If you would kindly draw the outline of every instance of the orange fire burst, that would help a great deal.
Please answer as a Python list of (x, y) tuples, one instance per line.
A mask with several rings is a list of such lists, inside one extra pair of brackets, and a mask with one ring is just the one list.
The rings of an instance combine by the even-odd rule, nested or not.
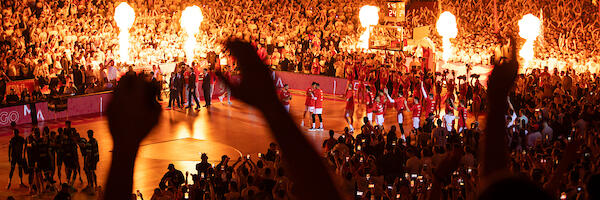
[(536, 39), (540, 34), (541, 30), (541, 22), (539, 18), (531, 14), (526, 14), (522, 19), (518, 21), (519, 31), (519, 36), (527, 40), (519, 52), (520, 57), (524, 58), (523, 68), (528, 68), (530, 64), (534, 57), (534, 43)]
[(362, 26), (367, 29), (360, 35), (358, 47), (360, 48), (367, 49), (369, 48), (369, 40), (371, 28), (369, 27), (372, 25), (377, 25), (379, 20), (379, 8), (375, 6), (366, 5), (362, 7), (361, 8), (359, 12), (359, 18)]
[(204, 18), (201, 9), (196, 5), (185, 8), (183, 11), (180, 20), (181, 27), (184, 29), (187, 34), (187, 38), (183, 46), (186, 56), (187, 62), (190, 63), (194, 60), (196, 46), (197, 42), (195, 36), (199, 31), (200, 25)]
[(130, 37), (129, 30), (133, 25), (135, 20), (135, 12), (132, 7), (125, 2), (121, 2), (115, 9), (114, 19), (118, 27), (120, 32), (118, 37), (119, 39), (119, 51), (120, 61), (123, 63), (129, 63), (130, 59), (129, 58), (129, 46), (130, 48), (129, 37)]
[(436, 28), (440, 36), (442, 36), (442, 45), (443, 51), (442, 58), (444, 61), (448, 61), (452, 55), (453, 51), (452, 43), (450, 42), (450, 38), (455, 38), (458, 32), (457, 27), (456, 17), (448, 11), (444, 11), (440, 16), (436, 24)]

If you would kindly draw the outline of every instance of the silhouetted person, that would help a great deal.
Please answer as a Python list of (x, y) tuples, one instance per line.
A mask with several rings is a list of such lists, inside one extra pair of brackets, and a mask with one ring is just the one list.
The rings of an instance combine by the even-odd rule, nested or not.
[(202, 86), (203, 94), (205, 102), (204, 108), (205, 107), (209, 107), (211, 104), (211, 85), (210, 83), (211, 79), (210, 74), (209, 74), (207, 69), (206, 68), (202, 71), (204, 72)]

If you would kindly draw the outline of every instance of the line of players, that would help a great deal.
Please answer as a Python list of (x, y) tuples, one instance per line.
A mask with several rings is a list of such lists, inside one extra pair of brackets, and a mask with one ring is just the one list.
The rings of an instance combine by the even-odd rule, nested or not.
[[(387, 108), (392, 107), (396, 110), (396, 116), (400, 131), (404, 135), (405, 132), (403, 126), (405, 120), (407, 116), (406, 112), (411, 112), (410, 117), (412, 121), (413, 132), (421, 127), (421, 117), (431, 118), (432, 122), (436, 115), (441, 115), (441, 105), (440, 101), (444, 101), (445, 107), (445, 114), (440, 116), (444, 126), (449, 132), (453, 130), (456, 122), (456, 131), (461, 132), (467, 127), (467, 109), (464, 102), (467, 98), (461, 98), (465, 92), (460, 92), (459, 100), (461, 99), (458, 104), (454, 103), (454, 84), (448, 81), (446, 94), (443, 98), (441, 95), (442, 87), (441, 80), (435, 87), (435, 96), (433, 91), (427, 92), (424, 86), (423, 81), (419, 81), (418, 86), (414, 87), (412, 91), (413, 97), (410, 105), (405, 95), (408, 95), (408, 89), (399, 92), (397, 88), (393, 93), (393, 97), (389, 95), (387, 87), (382, 90), (375, 89), (369, 84), (360, 84), (353, 86), (355, 84), (349, 84), (345, 97), (346, 105), (345, 107), (344, 118), (348, 125), (350, 131), (354, 132), (354, 113), (357, 102), (364, 102), (365, 106), (365, 113), (369, 123), (382, 126), (385, 121), (384, 114)], [(308, 131), (323, 130), (323, 122), (322, 118), (323, 110), (323, 92), (320, 88), (320, 83), (313, 82), (310, 87), (306, 89), (305, 109), (302, 118), (301, 125), (303, 128), (307, 112), (308, 113), (312, 124)], [(289, 91), (289, 87), (286, 83), (280, 92), (280, 97), (287, 111), (289, 111), (289, 105), (292, 97)], [(478, 96), (475, 95), (473, 107), (478, 107)], [(316, 129), (316, 117), (319, 117), (319, 125)], [(458, 116), (453, 115), (455, 110), (458, 112)], [(432, 86), (427, 88), (434, 90)]]
[(84, 171), (87, 178), (87, 186), (81, 191), (86, 191), (93, 193), (97, 186), (97, 179), (95, 171), (99, 158), (98, 142), (93, 136), (93, 131), (88, 129), (87, 133), (88, 139), (82, 138), (76, 129), (72, 128), (70, 120), (65, 122), (66, 127), (57, 129), (58, 133), (54, 131), (50, 131), (49, 127), (44, 127), (42, 131), (37, 127), (32, 129), (32, 133), (25, 138), (19, 135), (19, 131), (15, 126), (14, 121), (12, 125), (14, 136), (10, 139), (8, 155), (11, 167), (7, 189), (10, 189), (11, 185), (12, 177), (16, 167), (18, 166), (21, 187), (27, 187), (23, 182), (23, 170), (29, 177), (29, 192), (33, 194), (38, 193), (56, 191), (54, 175), (58, 174), (58, 182), (62, 184), (61, 173), (61, 169), (64, 163), (67, 183), (72, 186), (77, 178), (77, 174), (80, 174), (79, 179), (82, 184), (81, 169), (79, 162), (78, 147), (83, 158), (84, 164)]
[[(421, 80), (419, 86), (415, 87), (413, 92), (412, 103), (408, 104), (408, 99), (403, 96), (408, 95), (407, 90), (394, 92), (392, 97), (388, 92), (387, 88), (373, 92), (373, 88), (367, 84), (356, 86), (349, 85), (345, 96), (346, 102), (344, 118), (348, 124), (350, 131), (354, 130), (352, 125), (354, 122), (353, 117), (356, 103), (361, 101), (365, 102), (366, 119), (372, 124), (383, 126), (385, 120), (384, 115), (387, 108), (392, 107), (396, 110), (397, 122), (402, 135), (405, 133), (403, 124), (407, 116), (405, 112), (411, 112), (412, 125), (414, 134), (421, 126), (421, 118), (426, 117), (432, 121), (436, 118), (435, 116), (441, 114), (441, 105), (438, 101), (445, 101), (445, 113), (441, 120), (444, 122), (444, 126), (450, 132), (455, 128), (454, 123), (457, 122), (456, 131), (461, 132), (466, 129), (467, 109), (462, 101), (455, 106), (453, 90), (449, 90), (444, 98), (441, 97), (441, 87), (436, 87), (436, 96), (433, 91), (429, 92), (426, 91)], [(360, 100), (356, 98), (360, 92), (361, 86), (363, 87), (364, 95), (364, 99)], [(454, 114), (455, 109), (458, 113), (458, 120)], [(423, 100), (419, 100), (422, 96)]]

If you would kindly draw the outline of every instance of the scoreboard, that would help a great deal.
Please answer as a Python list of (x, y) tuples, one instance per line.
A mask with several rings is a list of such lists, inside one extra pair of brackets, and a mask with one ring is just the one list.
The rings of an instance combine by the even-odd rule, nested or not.
[(389, 50), (394, 51), (398, 51), (402, 50), (403, 44), (403, 33), (404, 29), (399, 26), (377, 25), (373, 25), (375, 26), (371, 26), (371, 30), (369, 40), (369, 48), (372, 49)]
[(390, 22), (401, 22), (405, 21), (405, 10), (406, 2), (404, 1), (387, 1), (385, 4), (385, 11), (386, 11), (385, 15), (384, 20)]

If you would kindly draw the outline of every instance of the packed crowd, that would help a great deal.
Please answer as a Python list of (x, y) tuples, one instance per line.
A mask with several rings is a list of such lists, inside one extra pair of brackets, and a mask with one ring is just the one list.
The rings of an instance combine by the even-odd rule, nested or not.
[[(453, 90), (454, 77), (438, 81), (441, 87), (426, 91), (411, 90), (405, 95), (396, 93), (390, 97), (385, 88), (372, 93), (367, 86), (364, 103), (366, 112), (359, 134), (353, 134), (352, 122), (348, 119), (349, 125), (341, 136), (335, 138), (332, 130), (323, 144), (330, 169), (343, 178), (341, 191), (361, 199), (427, 199), (435, 181), (442, 184), (443, 199), (475, 199), (481, 195), (477, 188), (480, 183), (480, 139), (484, 134), (478, 122), (478, 112), (485, 109), (480, 100), (486, 89), (465, 83), (466, 90)], [(575, 73), (572, 69), (566, 71), (550, 70), (546, 69), (519, 75), (514, 89), (507, 99), (509, 108), (506, 112), (506, 146), (510, 151), (510, 171), (543, 188), (552, 197), (558, 199), (588, 199), (597, 185), (587, 185), (598, 181), (600, 168), (597, 158), (600, 142), (598, 138), (600, 113), (598, 87), (600, 81), (595, 75)], [(440, 177), (439, 171), (448, 167), (442, 164), (443, 159), (455, 156), (458, 164), (449, 177)], [(349, 90), (347, 97), (346, 116), (352, 117), (354, 111), (355, 91)], [(392, 116), (397, 117), (398, 123), (387, 128), (383, 126), (383, 113), (396, 110)], [(407, 113), (411, 113), (413, 123), (410, 131), (403, 131), (403, 121), (409, 120)], [(444, 94), (441, 101), (434, 97), (437, 92)], [(415, 100), (407, 103), (408, 98)], [(418, 102), (423, 97), (423, 103)], [(467, 121), (472, 122), (469, 127)]]
[[(208, 157), (205, 153), (201, 155), (201, 162), (196, 165), (196, 172), (186, 172), (185, 175), (172, 164), (169, 165), (168, 170), (164, 175), (159, 184), (152, 195), (151, 199), (263, 199), (290, 199), (293, 185), (289, 179), (285, 175), (284, 169), (280, 160), (278, 145), (274, 143), (271, 143), (265, 154), (258, 153), (258, 157), (254, 161), (251, 156), (239, 157), (235, 162), (225, 155), (221, 156), (221, 161), (215, 165), (208, 162)], [(132, 199), (136, 199), (137, 195), (143, 198), (142, 194), (132, 194)]]
[[(230, 37), (241, 38), (254, 43), (264, 61), (278, 69), (343, 77), (346, 64), (363, 61), (372, 56), (355, 50), (358, 34), (363, 31), (358, 18), (358, 11), (365, 2), (360, 3), (346, 0), (326, 1), (181, 1), (130, 1), (136, 12), (136, 19), (131, 31), (131, 45), (130, 54), (137, 67), (179, 61), (185, 56), (182, 47), (185, 35), (179, 25), (182, 9), (190, 5), (200, 5), (205, 19), (196, 38), (198, 42), (197, 57), (208, 57), (209, 52), (216, 52), (217, 60), (229, 64), (233, 62), (222, 47), (222, 41)], [(40, 91), (47, 94), (46, 85), (50, 89), (63, 85), (67, 87), (65, 91), (88, 92), (110, 88), (114, 73), (118, 73), (122, 65), (112, 61), (119, 60), (115, 52), (118, 47), (118, 28), (113, 21), (115, 2), (102, 0), (89, 1), (19, 1), (10, 0), (2, 2), (0, 46), (2, 50), (2, 76), (0, 87), (7, 81), (28, 78), (37, 78)], [(496, 6), (491, 2), (469, 1), (439, 1), (440, 9), (449, 11), (458, 16), (458, 37), (452, 41), (456, 47), (455, 56), (450, 60), (473, 64), (492, 64), (489, 58), (501, 51), (497, 45), (499, 36), (505, 36), (518, 30), (517, 22), (523, 14), (532, 13), (543, 19), (543, 31), (536, 46), (537, 58), (533, 63), (534, 67), (562, 68), (569, 65), (579, 72), (598, 70), (600, 61), (596, 54), (600, 27), (596, 2), (584, 1), (500, 1)], [(404, 27), (405, 35), (412, 37), (412, 28), (435, 24), (438, 13), (429, 8), (406, 10), (406, 21), (394, 24)], [(422, 56), (421, 48), (414, 46), (401, 53), (384, 55), (380, 52), (375, 64), (396, 69), (402, 68), (400, 64)], [(429, 34), (436, 46), (441, 46), (441, 38), (436, 34)], [(383, 2), (369, 2), (382, 8), (386, 7)], [(494, 18), (494, 8), (497, 12), (498, 20)], [(26, 93), (33, 94), (36, 90)]]
[[(9, 181), (6, 189), (11, 189), (13, 175), (17, 169), (20, 181), (20, 187), (24, 187), (29, 189), (29, 193), (33, 195), (39, 195), (56, 193), (56, 199), (70, 199), (70, 193), (79, 190), (73, 187), (79, 177), (80, 184), (84, 182), (82, 178), (85, 174), (87, 185), (82, 191), (93, 194), (100, 189), (97, 183), (97, 179), (95, 171), (99, 158), (98, 142), (94, 137), (94, 133), (91, 129), (87, 131), (87, 138), (81, 137), (79, 132), (71, 126), (71, 122), (66, 120), (65, 127), (57, 128), (57, 131), (51, 131), (47, 126), (40, 130), (39, 128), (33, 128), (27, 137), (20, 136), (20, 131), (13, 122), (12, 126), (14, 135), (9, 142), (8, 154), (10, 165)], [(23, 172), (28, 176), (28, 185), (25, 185), (24, 181)], [(66, 178), (62, 178), (63, 170), (63, 165)], [(83, 160), (83, 165), (82, 167), (79, 160)], [(81, 170), (83, 167), (83, 174)]]

